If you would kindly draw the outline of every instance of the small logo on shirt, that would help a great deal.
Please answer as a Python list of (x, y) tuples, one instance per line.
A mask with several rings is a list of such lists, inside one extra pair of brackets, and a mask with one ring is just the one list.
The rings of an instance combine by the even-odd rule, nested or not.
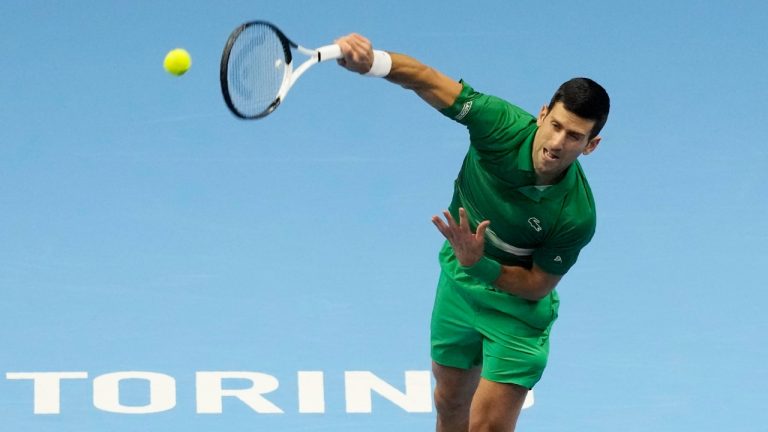
[(554, 262), (562, 263), (562, 259), (559, 255), (554, 258)]
[(540, 222), (537, 218), (533, 217), (532, 217), (528, 219), (529, 226), (530, 225), (536, 232), (540, 232), (542, 229)]
[(462, 109), (459, 114), (455, 116), (455, 120), (460, 120), (464, 118), (469, 112), (472, 106), (472, 102), (471, 100), (464, 103)]

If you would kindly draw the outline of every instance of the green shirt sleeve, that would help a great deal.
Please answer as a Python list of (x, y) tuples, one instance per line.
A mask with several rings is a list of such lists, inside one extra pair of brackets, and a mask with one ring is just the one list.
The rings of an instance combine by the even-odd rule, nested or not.
[(471, 145), (479, 151), (484, 152), (509, 151), (509, 143), (516, 143), (521, 139), (530, 135), (532, 128), (536, 127), (535, 118), (524, 110), (498, 97), (477, 92), (469, 85), (461, 80), (463, 88), (453, 105), (442, 110), (442, 114), (466, 126), (469, 132)]
[(581, 249), (589, 243), (594, 233), (594, 230), (590, 231), (573, 227), (570, 231), (557, 237), (557, 241), (546, 243), (541, 247), (536, 249), (533, 256), (533, 262), (544, 271), (551, 274), (560, 275), (566, 274), (571, 267), (576, 263)]
[(596, 228), (596, 222), (594, 201), (588, 188), (580, 188), (583, 197), (573, 198), (580, 193), (577, 191), (572, 191), (570, 196), (564, 201), (564, 208), (559, 218), (560, 222), (553, 232), (543, 245), (535, 250), (533, 257), (534, 263), (547, 272), (552, 274), (563, 275), (575, 264), (580, 252), (593, 238)]

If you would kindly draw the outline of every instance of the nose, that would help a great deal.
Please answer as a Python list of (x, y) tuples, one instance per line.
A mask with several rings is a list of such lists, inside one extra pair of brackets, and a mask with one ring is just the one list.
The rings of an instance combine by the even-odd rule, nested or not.
[(556, 133), (550, 143), (550, 146), (552, 150), (558, 150), (562, 149), (566, 141), (567, 136), (564, 130)]

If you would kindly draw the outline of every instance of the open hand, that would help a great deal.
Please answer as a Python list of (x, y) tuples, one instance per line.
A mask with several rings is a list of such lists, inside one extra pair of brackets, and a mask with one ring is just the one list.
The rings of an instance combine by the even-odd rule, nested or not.
[(482, 258), (484, 249), (484, 235), (487, 228), (490, 224), (490, 221), (484, 221), (479, 224), (475, 233), (471, 231), (465, 209), (459, 207), (459, 224), (456, 223), (449, 211), (444, 211), (445, 222), (437, 215), (432, 217), (432, 222), (450, 243), (454, 250), (455, 255), (457, 259), (462, 266), (469, 266), (473, 265)]

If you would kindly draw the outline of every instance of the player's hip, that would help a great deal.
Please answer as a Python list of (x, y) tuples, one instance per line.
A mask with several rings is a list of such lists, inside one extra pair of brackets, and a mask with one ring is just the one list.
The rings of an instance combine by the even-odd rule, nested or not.
[(501, 291), (494, 287), (467, 274), (460, 268), (449, 245), (445, 245), (440, 253), (440, 262), (442, 270), (439, 290), (449, 290), (459, 296), (479, 313), (484, 313), (490, 315), (509, 316), (520, 323), (516, 324), (525, 327), (529, 327), (531, 331), (548, 331), (558, 316), (559, 298), (555, 290), (540, 300), (532, 301)]

